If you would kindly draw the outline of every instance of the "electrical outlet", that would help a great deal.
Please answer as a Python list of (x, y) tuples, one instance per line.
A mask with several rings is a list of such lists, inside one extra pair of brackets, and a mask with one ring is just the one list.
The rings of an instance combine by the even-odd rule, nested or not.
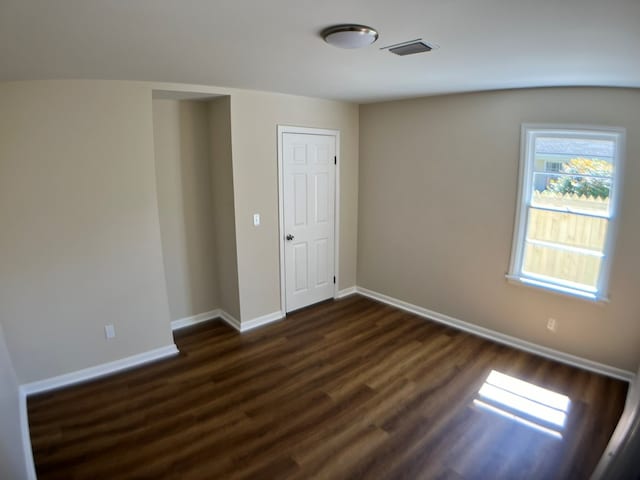
[(261, 222), (260, 214), (258, 213), (257, 213), (253, 215), (253, 225), (255, 226), (259, 226)]
[(553, 318), (548, 318), (547, 323), (547, 329), (552, 332), (556, 332), (557, 324), (557, 320)]
[(104, 330), (105, 328), (105, 338), (108, 340), (114, 339), (116, 335), (115, 333), (115, 329), (113, 324), (108, 324), (110, 325), (105, 325)]

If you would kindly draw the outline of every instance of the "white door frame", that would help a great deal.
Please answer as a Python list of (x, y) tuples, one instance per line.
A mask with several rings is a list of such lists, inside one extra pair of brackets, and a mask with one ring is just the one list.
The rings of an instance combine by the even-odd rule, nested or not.
[(280, 305), (280, 309), (283, 315), (286, 315), (285, 255), (284, 222), (284, 195), (283, 162), (283, 136), (285, 133), (319, 135), (335, 136), (335, 153), (337, 160), (335, 171), (334, 238), (334, 274), (336, 278), (333, 291), (333, 298), (337, 297), (339, 281), (339, 228), (340, 198), (340, 171), (339, 164), (341, 160), (340, 155), (340, 130), (335, 130), (281, 125), (277, 125), (277, 132), (278, 187), (279, 215), (279, 240), (280, 262), (280, 290), (281, 294)]

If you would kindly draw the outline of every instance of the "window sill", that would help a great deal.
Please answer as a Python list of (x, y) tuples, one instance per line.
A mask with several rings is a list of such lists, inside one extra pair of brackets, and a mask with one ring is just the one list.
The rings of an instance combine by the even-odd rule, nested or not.
[(609, 304), (609, 298), (602, 296), (597, 295), (599, 294), (585, 292), (567, 287), (563, 287), (541, 281), (515, 275), (507, 274), (506, 277), (508, 282), (515, 285), (524, 286), (547, 291), (554, 294), (575, 298), (597, 304), (604, 305)]

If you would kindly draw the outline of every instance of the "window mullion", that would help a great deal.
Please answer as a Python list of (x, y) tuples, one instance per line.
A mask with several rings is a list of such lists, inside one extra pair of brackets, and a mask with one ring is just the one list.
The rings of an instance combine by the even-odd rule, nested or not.
[(563, 210), (555, 208), (539, 206), (537, 205), (528, 205), (528, 208), (549, 212), (556, 213), (561, 213), (579, 216), (585, 217), (602, 219), (606, 220), (610, 220), (611, 217), (608, 215), (601, 215), (593, 213), (590, 213), (573, 210)]

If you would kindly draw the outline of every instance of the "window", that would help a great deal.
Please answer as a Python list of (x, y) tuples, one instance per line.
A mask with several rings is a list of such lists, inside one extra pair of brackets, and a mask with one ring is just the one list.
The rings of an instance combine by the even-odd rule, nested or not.
[(522, 125), (519, 198), (509, 279), (530, 285), (593, 300), (606, 300), (607, 285), (615, 232), (614, 226), (617, 202), (620, 195), (620, 183), (625, 134), (624, 129), (605, 127), (562, 127), (538, 125)]

